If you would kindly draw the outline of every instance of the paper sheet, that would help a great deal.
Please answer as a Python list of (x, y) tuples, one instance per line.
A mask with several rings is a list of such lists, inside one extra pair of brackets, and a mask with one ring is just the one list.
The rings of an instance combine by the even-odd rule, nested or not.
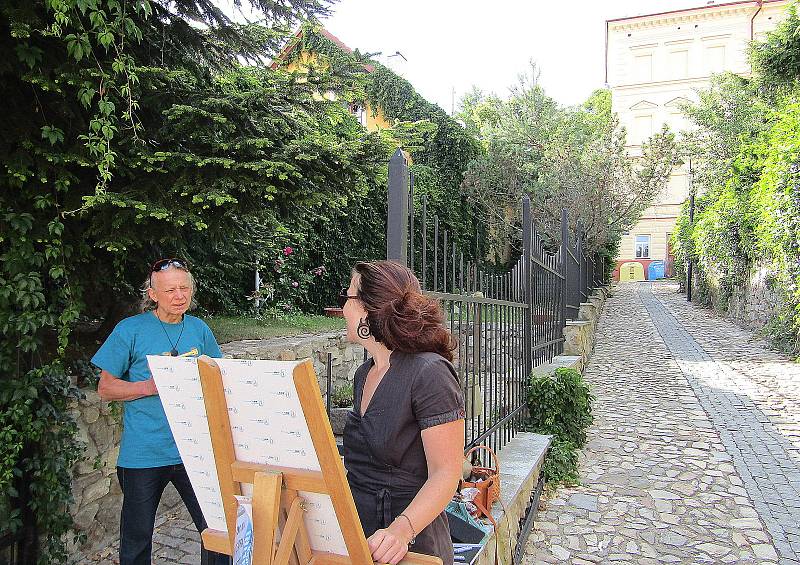
[[(221, 370), (231, 426), (236, 458), (242, 461), (318, 471), (320, 466), (293, 382), (292, 372), (297, 362), (225, 359), (215, 359)], [(148, 356), (148, 361), (176, 442), (209, 528), (222, 531), (227, 530), (196, 359), (162, 356)], [(330, 498), (326, 495), (301, 491), (299, 495), (307, 501), (304, 519), (312, 549), (346, 556), (347, 551)]]

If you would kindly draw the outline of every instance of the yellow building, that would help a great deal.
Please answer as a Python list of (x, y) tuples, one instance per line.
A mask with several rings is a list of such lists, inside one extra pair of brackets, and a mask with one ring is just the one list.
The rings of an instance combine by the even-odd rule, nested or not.
[[(781, 21), (788, 0), (748, 0), (715, 4), (674, 11), (608, 20), (606, 24), (606, 81), (612, 93), (612, 108), (628, 132), (628, 152), (634, 158), (641, 155), (641, 144), (666, 124), (676, 133), (689, 128), (680, 110), (681, 104), (698, 100), (696, 90), (708, 87), (712, 74), (727, 71), (746, 76), (751, 72), (745, 51), (751, 41), (760, 39)], [(672, 257), (669, 241), (682, 205), (690, 191), (686, 165), (675, 169), (666, 187), (636, 225), (622, 239), (614, 278), (659, 278), (672, 275)], [(632, 268), (624, 263), (640, 262), (642, 270)]]
[[(306, 72), (315, 65), (318, 64), (319, 58), (315, 53), (304, 51), (294, 57), (294, 51), (302, 45), (303, 34), (306, 33), (306, 28), (301, 28), (287, 44), (270, 66), (274, 69), (285, 64), (288, 71), (301, 73)], [(372, 108), (368, 100), (363, 103), (344, 101), (350, 111), (369, 132), (381, 129), (390, 129), (391, 125), (385, 116), (381, 107)], [(321, 27), (314, 31), (330, 41), (345, 53), (353, 53), (353, 50), (324, 28)], [(329, 92), (319, 95), (335, 101), (338, 97), (336, 93)], [(364, 64), (364, 70), (368, 73), (374, 72), (374, 67), (369, 64)]]

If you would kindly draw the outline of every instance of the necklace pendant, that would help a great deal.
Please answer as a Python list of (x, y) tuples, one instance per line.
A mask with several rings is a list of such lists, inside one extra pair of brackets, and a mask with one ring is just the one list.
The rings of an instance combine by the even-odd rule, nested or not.
[(177, 357), (179, 354), (177, 350), (178, 349), (172, 348), (170, 352), (170, 355), (174, 357)]

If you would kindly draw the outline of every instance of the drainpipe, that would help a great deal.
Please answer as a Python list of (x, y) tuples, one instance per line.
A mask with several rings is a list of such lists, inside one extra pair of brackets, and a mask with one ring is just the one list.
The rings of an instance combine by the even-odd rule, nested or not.
[(756, 11), (753, 15), (750, 20), (750, 41), (752, 42), (754, 39), (754, 21), (757, 16), (763, 8), (763, 0), (756, 0), (758, 4), (758, 7)]
[(607, 19), (606, 23), (605, 46), (605, 59), (604, 63), (605, 67), (605, 77), (604, 82), (607, 89), (609, 87), (608, 80), (608, 57), (609, 27), (609, 23)]

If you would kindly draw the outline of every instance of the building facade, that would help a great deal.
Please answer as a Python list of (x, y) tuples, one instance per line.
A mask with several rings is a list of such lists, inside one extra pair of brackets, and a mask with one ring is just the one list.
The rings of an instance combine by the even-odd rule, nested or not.
[[(612, 93), (612, 111), (616, 112), (627, 133), (628, 151), (632, 158), (641, 156), (641, 144), (666, 124), (675, 134), (690, 127), (681, 112), (681, 105), (698, 100), (697, 90), (708, 87), (713, 74), (728, 71), (745, 76), (751, 73), (746, 51), (751, 41), (760, 39), (778, 25), (789, 0), (749, 0), (708, 5), (676, 11), (608, 20), (606, 38), (606, 81)], [(690, 186), (687, 165), (681, 165), (674, 170), (666, 187), (636, 225), (622, 239), (614, 275), (617, 280), (649, 280), (673, 275), (673, 257), (669, 243), (682, 205), (689, 195)]]

